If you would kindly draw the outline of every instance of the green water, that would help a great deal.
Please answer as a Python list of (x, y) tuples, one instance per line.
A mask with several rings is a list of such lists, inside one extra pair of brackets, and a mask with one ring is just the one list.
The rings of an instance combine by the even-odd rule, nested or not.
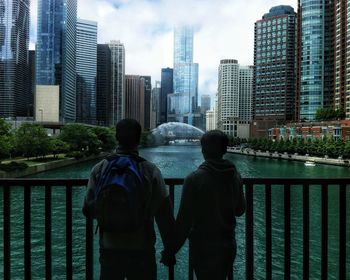
[[(333, 178), (350, 177), (350, 173), (348, 168), (323, 165), (318, 165), (314, 167), (305, 167), (303, 163), (250, 157), (238, 155), (228, 154), (227, 158), (235, 163), (243, 177), (278, 177)], [(203, 160), (199, 146), (167, 146), (155, 148), (143, 149), (140, 152), (142, 156), (158, 165), (162, 172), (164, 177), (184, 177), (190, 172), (196, 169)], [(54, 188), (52, 202), (53, 230), (52, 235), (53, 269), (54, 279), (64, 279), (65, 275), (65, 191), (61, 188)], [(32, 269), (33, 279), (45, 279), (44, 232), (44, 194), (42, 188), (33, 188), (32, 197)], [(11, 242), (12, 250), (11, 259), (13, 279), (23, 279), (23, 189), (14, 187), (11, 191)], [(76, 188), (73, 192), (73, 263), (74, 279), (84, 279), (85, 261), (85, 220), (81, 213), (81, 208), (84, 195), (84, 188)], [(284, 252), (283, 247), (283, 188), (274, 185), (272, 191), (273, 279), (282, 279), (283, 273)], [(319, 186), (312, 186), (310, 192), (310, 279), (320, 279), (320, 255), (321, 195)], [(301, 186), (292, 186), (291, 196), (292, 250), (292, 279), (301, 279), (302, 267), (302, 193)], [(263, 279), (265, 271), (265, 237), (264, 188), (257, 186), (254, 190), (254, 235), (255, 257), (255, 279)], [(332, 187), (329, 191), (329, 279), (337, 279), (338, 259), (338, 187)], [(87, 178), (91, 169), (95, 162), (90, 162), (73, 166), (38, 174), (32, 177), (43, 178)], [(244, 218), (239, 218), (237, 228), (238, 253), (234, 267), (236, 279), (244, 279)], [(187, 279), (188, 254), (187, 245), (177, 254), (176, 279)], [(2, 192), (0, 195), (0, 280), (3, 273), (2, 210)], [(350, 206), (347, 210), (347, 249), (350, 254)], [(95, 236), (95, 275), (98, 280), (98, 255), (97, 236)], [(166, 279), (166, 269), (160, 264), (158, 268), (159, 279)], [(178, 208), (181, 186), (175, 191), (175, 211)], [(162, 246), (159, 239), (156, 245), (158, 258)], [(350, 201), (350, 189), (348, 185), (347, 198), (348, 206)], [(347, 267), (348, 275), (350, 275), (350, 265), (348, 261)]]

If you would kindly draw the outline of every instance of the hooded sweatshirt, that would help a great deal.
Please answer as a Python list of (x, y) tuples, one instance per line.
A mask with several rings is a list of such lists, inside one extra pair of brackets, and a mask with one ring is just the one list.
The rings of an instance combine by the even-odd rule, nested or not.
[(207, 160), (199, 166), (197, 170), (192, 173), (185, 179), (180, 206), (176, 221), (176, 232), (175, 251), (177, 251), (183, 244), (188, 236), (194, 249), (213, 250), (219, 250), (227, 248), (231, 249), (236, 245), (235, 238), (236, 216), (242, 216), (245, 210), (245, 200), (243, 190), (241, 177), (234, 164), (226, 160), (221, 159), (219, 160)]

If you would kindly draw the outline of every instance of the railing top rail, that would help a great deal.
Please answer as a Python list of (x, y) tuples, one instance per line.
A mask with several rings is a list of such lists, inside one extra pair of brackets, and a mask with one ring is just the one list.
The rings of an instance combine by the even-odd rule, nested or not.
[[(282, 184), (297, 185), (309, 185), (313, 184), (318, 185), (350, 185), (350, 177), (348, 178), (243, 178), (243, 183), (251, 185), (264, 184), (278, 185)], [(83, 186), (87, 184), (88, 180), (87, 178), (79, 179), (53, 178), (47, 179), (49, 178), (2, 178), (0, 181), (0, 186), (9, 185), (20, 186), (24, 185), (37, 186), (64, 186), (68, 185), (77, 186)], [(165, 178), (165, 183), (168, 185), (182, 185), (184, 181), (184, 178)]]

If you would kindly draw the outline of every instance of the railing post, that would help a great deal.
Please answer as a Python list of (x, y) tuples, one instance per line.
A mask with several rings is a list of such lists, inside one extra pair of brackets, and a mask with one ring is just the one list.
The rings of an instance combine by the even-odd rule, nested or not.
[(72, 185), (67, 183), (66, 188), (66, 279), (68, 280), (72, 280), (73, 276), (73, 268), (72, 264), (73, 262), (72, 251), (72, 219)]
[(272, 185), (268, 184), (265, 187), (265, 213), (266, 225), (265, 229), (266, 233), (266, 274), (265, 279), (270, 280), (272, 279), (272, 218), (271, 197), (271, 186)]
[(322, 244), (321, 253), (321, 279), (323, 280), (327, 280), (328, 276), (328, 185), (326, 184), (322, 184), (321, 187), (321, 209), (322, 225), (321, 240)]
[(309, 280), (309, 185), (304, 183), (303, 188), (303, 279), (305, 280)]
[(290, 185), (285, 183), (284, 188), (284, 279), (286, 280), (290, 280), (291, 268), (291, 226), (290, 215), (291, 211), (290, 206)]
[(3, 197), (4, 205), (3, 203), (4, 223), (4, 236), (3, 240), (4, 254), (4, 280), (10, 280), (11, 278), (11, 255), (10, 224), (10, 192), (10, 187), (9, 185), (5, 185), (3, 189)]
[(85, 275), (86, 280), (93, 280), (93, 219), (89, 217), (87, 217), (86, 220), (86, 268), (85, 266), (86, 277)]
[(47, 280), (51, 280), (52, 278), (52, 215), (51, 211), (52, 207), (52, 188), (50, 185), (46, 185), (48, 186), (45, 186), (45, 279)]
[(347, 218), (346, 220), (347, 213), (346, 215), (347, 208), (346, 210), (347, 193), (346, 188), (347, 188), (346, 184), (341, 184), (339, 187), (339, 275), (338, 279), (346, 279), (346, 269), (347, 259), (346, 252), (347, 248), (346, 244), (346, 240)]
[(253, 186), (251, 183), (247, 183), (245, 188), (246, 192), (245, 191), (246, 199), (246, 225), (245, 223), (246, 231), (246, 279), (249, 280), (253, 280), (254, 278), (254, 234), (253, 211)]
[(28, 185), (24, 185), (24, 267), (25, 271), (24, 275), (25, 279), (31, 279), (31, 187), (28, 183)]
[[(174, 187), (176, 187), (172, 184), (170, 185), (169, 185), (170, 201), (171, 199), (172, 209), (172, 215), (174, 215), (174, 208), (175, 194)], [(169, 266), (168, 270), (169, 274), (169, 280), (174, 280), (174, 266)]]

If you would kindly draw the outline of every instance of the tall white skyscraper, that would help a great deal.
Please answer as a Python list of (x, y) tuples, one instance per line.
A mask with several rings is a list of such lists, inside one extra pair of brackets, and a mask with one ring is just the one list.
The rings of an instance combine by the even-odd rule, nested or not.
[(112, 66), (111, 81), (112, 79), (112, 111), (110, 123), (115, 124), (122, 119), (125, 118), (125, 48), (123, 44), (119, 41), (112, 41), (108, 44), (111, 52)]
[(169, 95), (169, 102), (168, 106), (169, 110), (168, 115), (168, 121), (174, 121), (186, 123), (193, 125), (197, 122), (194, 120), (198, 105), (198, 64), (193, 62), (193, 28), (185, 26), (175, 28), (174, 35), (174, 59), (173, 82), (174, 89), (172, 94)]
[(242, 67), (239, 65), (237, 60), (231, 59), (225, 59), (220, 61), (218, 83), (218, 128), (227, 134), (231, 136), (245, 138), (249, 138), (249, 124), (251, 112), (252, 80), (253, 68), (251, 67)]

